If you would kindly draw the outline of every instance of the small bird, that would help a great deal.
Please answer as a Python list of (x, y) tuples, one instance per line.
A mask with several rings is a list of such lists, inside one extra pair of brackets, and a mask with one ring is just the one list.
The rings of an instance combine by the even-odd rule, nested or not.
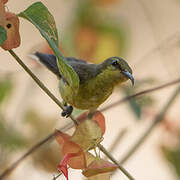
[(94, 112), (112, 93), (115, 86), (124, 82), (130, 79), (134, 86), (134, 79), (132, 75), (132, 70), (129, 66), (126, 61), (119, 57), (110, 57), (100, 64), (88, 64), (85, 60), (78, 59), (71, 57), (66, 57), (67, 60), (77, 74), (79, 78), (80, 82), (79, 86), (78, 93), (75, 94), (69, 86), (67, 82), (61, 73), (60, 73), (57, 65), (56, 56), (48, 54), (37, 52), (30, 57), (37, 60), (44, 65), (58, 77), (59, 81), (59, 90), (65, 106), (65, 110), (62, 112), (62, 116), (66, 116), (66, 117), (70, 116), (73, 110), (73, 107), (84, 110), (86, 109), (90, 111), (90, 112)]

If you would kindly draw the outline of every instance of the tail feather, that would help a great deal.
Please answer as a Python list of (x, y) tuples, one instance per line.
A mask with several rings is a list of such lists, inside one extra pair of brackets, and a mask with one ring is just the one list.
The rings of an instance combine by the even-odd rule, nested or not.
[(49, 70), (55, 74), (60, 78), (61, 78), (61, 75), (58, 68), (56, 60), (56, 56), (52, 55), (53, 54), (48, 54), (37, 52), (36, 53), (35, 51), (34, 56), (38, 58), (32, 58), (38, 60), (39, 62), (46, 66)]

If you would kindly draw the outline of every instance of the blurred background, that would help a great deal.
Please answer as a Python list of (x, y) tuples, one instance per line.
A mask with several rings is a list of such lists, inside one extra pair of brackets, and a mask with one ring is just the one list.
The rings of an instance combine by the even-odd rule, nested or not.
[[(65, 56), (73, 56), (84, 59), (90, 62), (99, 63), (108, 57), (113, 56), (120, 56), (127, 60), (133, 70), (133, 74), (136, 81), (133, 89), (128, 82), (122, 87), (117, 87), (113, 94), (100, 108), (103, 108), (119, 99), (139, 91), (157, 86), (180, 77), (180, 25), (179, 21), (180, 17), (180, 0), (105, 0), (55, 0), (51, 1), (43, 0), (42, 2), (46, 5), (55, 18), (59, 34), (60, 48)], [(32, 146), (57, 128), (60, 128), (71, 121), (68, 119), (62, 119), (60, 115), (61, 111), (37, 85), (32, 80), (5, 50), (0, 49), (0, 57), (1, 61), (0, 72), (0, 173)], [(151, 135), (132, 157), (123, 165), (137, 180), (149, 180), (153, 179), (164, 180), (180, 180), (180, 99), (177, 98), (162, 123), (158, 125)], [(109, 150), (117, 160), (122, 158), (127, 151), (136, 141), (151, 123), (173, 92), (177, 85), (175, 85), (137, 98), (110, 109), (104, 112), (107, 128), (104, 138), (103, 145), (109, 149)], [(57, 174), (57, 166), (61, 159), (61, 153), (59, 147), (55, 141), (49, 141), (21, 163), (6, 179), (11, 180), (20, 179), (49, 180), (53, 179), (53, 175)], [(57, 97), (60, 98), (58, 91), (58, 82), (56, 77), (43, 67), (37, 64), (27, 56), (30, 52), (37, 51), (52, 53), (46, 43), (35, 28), (25, 20), (21, 19), (20, 28), (22, 44), (15, 51), (32, 70)], [(32, 0), (25, 1), (21, 0), (16, 1), (10, 0), (7, 4), (9, 11), (19, 13), (36, 1)], [(81, 171), (75, 170), (70, 170), (70, 179), (83, 179)], [(111, 179), (127, 179), (118, 169)], [(68, 134), (74, 131), (69, 129)], [(80, 113), (76, 109), (75, 114)], [(65, 179), (62, 175), (59, 179)]]

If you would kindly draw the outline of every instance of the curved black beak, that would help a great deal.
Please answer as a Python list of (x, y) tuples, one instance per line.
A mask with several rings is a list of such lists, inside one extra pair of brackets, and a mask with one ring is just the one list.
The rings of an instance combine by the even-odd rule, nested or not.
[(131, 73), (127, 71), (122, 71), (122, 72), (127, 78), (131, 80), (132, 85), (134, 86), (134, 79)]

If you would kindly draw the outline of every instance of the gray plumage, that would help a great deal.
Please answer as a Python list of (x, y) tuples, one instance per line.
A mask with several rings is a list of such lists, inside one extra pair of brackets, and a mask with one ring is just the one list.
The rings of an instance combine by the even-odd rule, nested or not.
[[(84, 83), (87, 79), (90, 79), (96, 76), (100, 71), (99, 65), (95, 64), (87, 64), (86, 61), (79, 59), (78, 59), (71, 57), (66, 57), (66, 58), (68, 62), (72, 67), (78, 75), (80, 80), (80, 83)], [(44, 65), (52, 72), (57, 75), (58, 78), (61, 78), (62, 76), (59, 71), (57, 64), (56, 57), (55, 55), (42, 53), (38, 52), (37, 52), (33, 54), (36, 56), (37, 56), (39, 61)]]

